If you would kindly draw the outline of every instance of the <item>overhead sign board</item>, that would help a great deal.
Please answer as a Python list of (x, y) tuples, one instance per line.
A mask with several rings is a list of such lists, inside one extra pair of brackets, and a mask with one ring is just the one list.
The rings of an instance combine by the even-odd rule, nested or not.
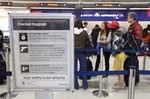
[(60, 14), (54, 13), (56, 14), (10, 14), (10, 34), (11, 48), (12, 60), (12, 64), (14, 71), (13, 78), (14, 76), (14, 88), (17, 90), (52, 90), (50, 91), (59, 90), (73, 90), (74, 66), (74, 36), (73, 29), (74, 25), (73, 16), (72, 14)]
[(137, 16), (138, 21), (150, 21), (150, 10), (116, 10), (118, 9), (114, 10), (98, 10), (100, 9), (96, 10), (97, 9), (93, 10), (80, 10), (64, 9), (31, 9), (31, 13), (37, 12), (44, 13), (72, 13), (77, 16), (76, 17), (76, 18), (81, 20), (84, 21), (110, 21), (114, 20), (119, 21), (127, 21), (128, 13), (130, 12), (134, 12), (136, 13), (138, 17)]

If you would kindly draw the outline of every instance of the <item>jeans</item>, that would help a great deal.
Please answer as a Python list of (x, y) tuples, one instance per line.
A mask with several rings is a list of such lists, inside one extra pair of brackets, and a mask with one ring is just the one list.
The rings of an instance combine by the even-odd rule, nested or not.
[[(78, 59), (79, 61), (80, 67), (80, 71), (86, 71), (86, 54), (83, 52), (76, 52), (75, 55), (75, 68), (74, 69), (76, 73), (78, 70)], [(85, 75), (81, 76), (83, 77), (82, 82), (83, 89), (84, 88), (88, 88), (87, 76)], [(74, 81), (75, 81), (74, 85), (75, 89), (78, 89), (79, 88), (78, 79), (78, 75), (75, 75)]]

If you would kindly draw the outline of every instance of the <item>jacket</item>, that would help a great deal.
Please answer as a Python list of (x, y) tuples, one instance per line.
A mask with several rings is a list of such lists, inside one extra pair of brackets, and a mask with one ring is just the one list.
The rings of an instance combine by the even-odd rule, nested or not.
[(0, 49), (3, 49), (3, 34), (1, 30), (0, 31)]
[(74, 28), (75, 42), (75, 48), (86, 48), (86, 44), (90, 44), (90, 40), (88, 35), (86, 31), (82, 29)]
[(122, 37), (125, 33), (126, 35), (126, 31), (124, 27), (119, 27), (116, 31), (112, 33), (112, 40), (111, 44), (112, 42), (111, 48), (115, 50), (121, 49), (120, 48), (120, 46), (124, 41)]
[(141, 25), (136, 21), (135, 23), (130, 25), (128, 29), (128, 32), (133, 34), (136, 38), (138, 38), (142, 39), (143, 37), (143, 30)]
[(92, 41), (97, 43), (97, 39), (100, 31), (102, 29), (98, 28), (93, 28), (92, 33), (91, 31)]

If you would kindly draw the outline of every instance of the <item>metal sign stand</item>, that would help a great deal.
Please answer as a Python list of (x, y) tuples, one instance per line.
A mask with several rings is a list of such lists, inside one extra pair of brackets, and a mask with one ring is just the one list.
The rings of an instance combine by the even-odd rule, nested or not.
[[(100, 75), (99, 78), (99, 90), (97, 90), (93, 91), (93, 95), (99, 97), (107, 97), (108, 95), (108, 93), (107, 92), (102, 90), (102, 75)], [(100, 51), (100, 71), (103, 71), (103, 48), (101, 48)]]
[(35, 99), (44, 99), (42, 98), (47, 99), (53, 99), (53, 92), (44, 91), (42, 92), (35, 92)]
[(135, 83), (136, 71), (136, 67), (135, 66), (131, 66), (130, 69), (129, 83), (128, 95), (128, 99), (134, 99), (135, 89)]
[[(4, 98), (2, 99), (8, 99), (16, 97), (17, 95), (13, 90), (11, 93), (11, 81), (10, 76), (7, 76), (7, 92), (4, 93), (0, 95), (2, 97)], [(9, 71), (10, 71), (10, 65), (9, 52), (9, 47), (6, 47), (6, 70)]]

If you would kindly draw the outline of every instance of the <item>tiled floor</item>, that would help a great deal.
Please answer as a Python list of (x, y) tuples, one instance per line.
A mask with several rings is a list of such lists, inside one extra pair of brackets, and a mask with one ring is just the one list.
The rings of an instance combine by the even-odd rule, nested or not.
[[(92, 77), (92, 79), (88, 81), (89, 87), (89, 89), (87, 90), (83, 90), (82, 88), (73, 92), (54, 92), (53, 95), (54, 95), (53, 99), (98, 99), (98, 97), (93, 96), (92, 92), (95, 90), (97, 90), (99, 85), (99, 77)], [(128, 90), (127, 88), (122, 90), (116, 90), (112, 89), (113, 84), (117, 81), (117, 76), (109, 76), (108, 78), (104, 78), (103, 81), (103, 90), (107, 91), (109, 94), (109, 96), (107, 97), (104, 98), (106, 99), (128, 99)], [(141, 75), (140, 78), (140, 82), (137, 87), (136, 85), (135, 92), (135, 99), (149, 99), (150, 95), (150, 76), (146, 75)], [(18, 96), (12, 99), (35, 99), (35, 93), (33, 92), (18, 92)], [(150, 57), (147, 57), (146, 66), (146, 70), (150, 70)], [(0, 93), (2, 93), (6, 91), (6, 85), (0, 85)], [(143, 57), (139, 57), (140, 64), (140, 68), (142, 71), (143, 67)], [(114, 58), (112, 57), (111, 56), (110, 65), (112, 66)], [(93, 63), (94, 63), (96, 58), (94, 56), (92, 59)], [(80, 82), (81, 84), (81, 81)]]

